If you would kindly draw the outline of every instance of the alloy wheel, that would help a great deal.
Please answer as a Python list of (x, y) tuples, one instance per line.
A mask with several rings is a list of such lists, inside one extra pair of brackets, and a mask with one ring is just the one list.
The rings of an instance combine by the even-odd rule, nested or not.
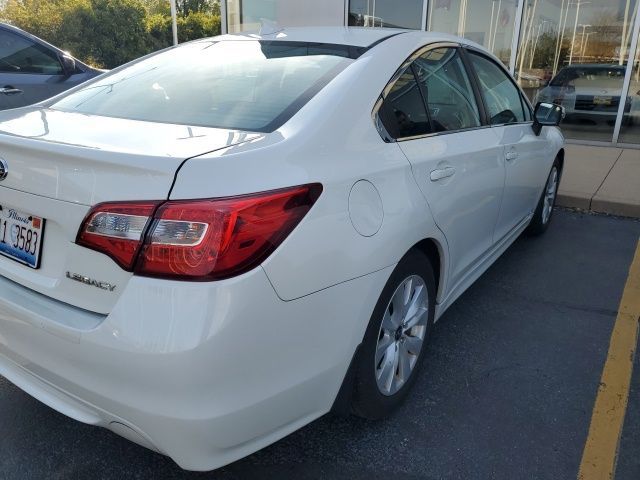
[(420, 276), (411, 275), (402, 282), (395, 291), (384, 312), (375, 352), (375, 373), (378, 389), (384, 395), (388, 396), (396, 394), (408, 380), (417, 362), (425, 337), (427, 329), (429, 305), (428, 291), (425, 282)]
[(555, 202), (555, 198), (557, 193), (558, 181), (558, 169), (554, 166), (549, 176), (547, 184), (545, 188), (543, 204), (542, 217), (542, 223), (545, 224), (549, 221), (553, 208)]

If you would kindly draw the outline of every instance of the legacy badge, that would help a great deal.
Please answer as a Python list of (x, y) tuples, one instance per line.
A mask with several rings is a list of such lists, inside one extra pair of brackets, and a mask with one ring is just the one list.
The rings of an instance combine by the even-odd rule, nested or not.
[(106, 282), (100, 281), (78, 274), (67, 271), (65, 276), (70, 279), (87, 285), (92, 286), (111, 292), (115, 291), (116, 285)]

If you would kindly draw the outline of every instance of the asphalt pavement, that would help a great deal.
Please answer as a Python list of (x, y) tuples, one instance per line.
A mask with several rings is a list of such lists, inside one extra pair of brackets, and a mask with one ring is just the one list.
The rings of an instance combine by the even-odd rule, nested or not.
[[(407, 401), (391, 418), (376, 422), (327, 415), (270, 447), (213, 473), (184, 473), (170, 460), (120, 438), (106, 430), (80, 424), (44, 406), (0, 377), (0, 479), (230, 479), (279, 478), (312, 479), (576, 479), (600, 378), (626, 277), (640, 234), (640, 221), (557, 210), (551, 228), (540, 238), (521, 237), (446, 313), (435, 327), (420, 377)], [(616, 480), (640, 479), (640, 366), (637, 356), (632, 380), (630, 400), (623, 430)]]

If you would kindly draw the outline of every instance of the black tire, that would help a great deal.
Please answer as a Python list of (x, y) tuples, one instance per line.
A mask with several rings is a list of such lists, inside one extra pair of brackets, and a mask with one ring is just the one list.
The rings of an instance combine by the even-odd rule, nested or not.
[[(558, 158), (556, 158), (552, 166), (543, 190), (529, 226), (527, 227), (526, 232), (529, 235), (534, 236), (543, 234), (548, 228), (553, 217), (553, 209), (557, 198), (557, 194), (562, 172)], [(545, 197), (554, 174), (557, 175), (557, 181), (550, 212), (549, 212), (548, 216), (545, 216)]]
[[(385, 286), (374, 309), (361, 346), (354, 363), (355, 375), (351, 408), (352, 413), (358, 416), (369, 419), (379, 419), (388, 415), (402, 403), (416, 379), (430, 335), (434, 319), (436, 293), (434, 272), (430, 262), (424, 255), (416, 251), (410, 251), (395, 268)], [(381, 392), (376, 379), (376, 369), (375, 356), (383, 318), (393, 295), (406, 279), (414, 275), (419, 277), (424, 281), (428, 297), (427, 319), (424, 337), (419, 353), (409, 376), (404, 383), (395, 393), (386, 395)]]

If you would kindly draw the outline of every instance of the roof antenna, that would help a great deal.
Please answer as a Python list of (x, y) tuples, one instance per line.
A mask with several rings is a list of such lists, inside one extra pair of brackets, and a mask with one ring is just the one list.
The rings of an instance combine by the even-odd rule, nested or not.
[(276, 22), (265, 18), (261, 18), (261, 27), (258, 35), (264, 36), (269, 35), (273, 35), (283, 31), (285, 29)]

